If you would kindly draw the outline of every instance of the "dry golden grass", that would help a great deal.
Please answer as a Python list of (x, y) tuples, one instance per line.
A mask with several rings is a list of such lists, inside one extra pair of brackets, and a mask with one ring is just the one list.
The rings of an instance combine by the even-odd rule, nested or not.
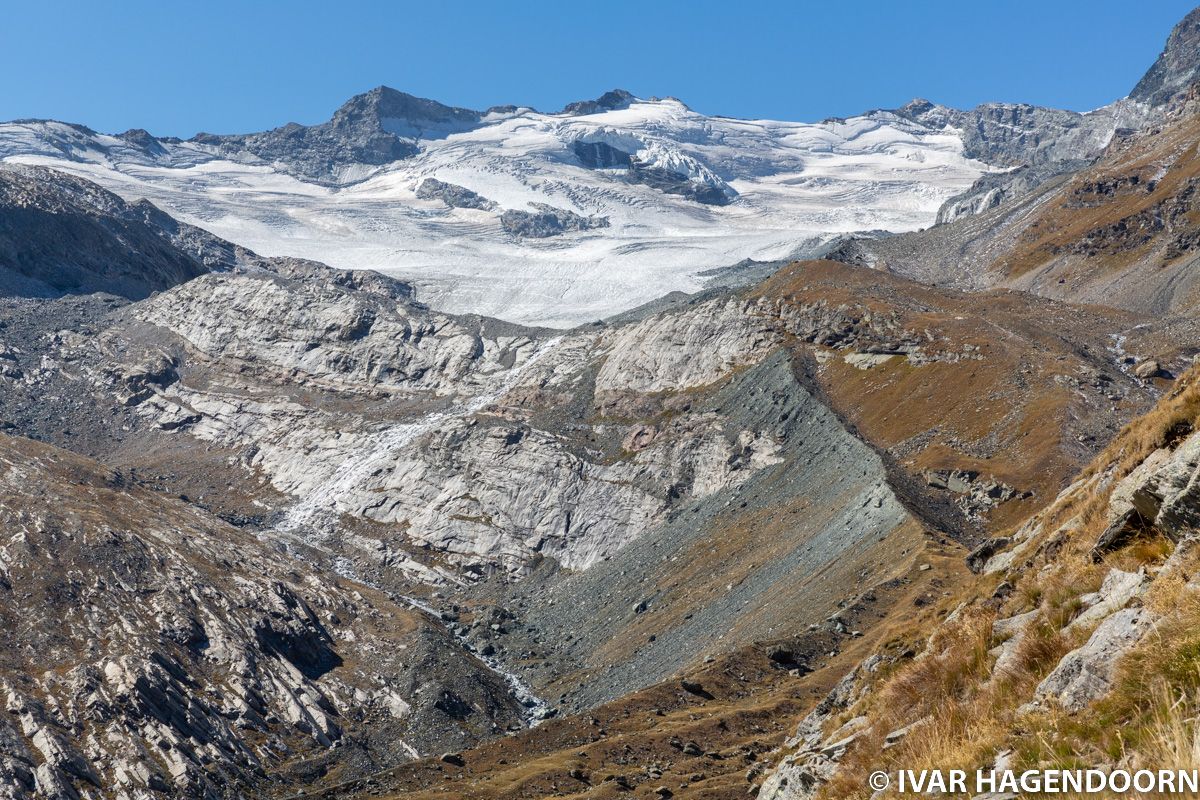
[[(1058, 630), (1043, 620), (1017, 643), (1012, 667), (1001, 675), (991, 677), (992, 615), (976, 611), (957, 625), (949, 626), (930, 647), (929, 653), (887, 679), (869, 701), (872, 730), (847, 757), (840, 772), (822, 791), (823, 798), (867, 797), (866, 773), (879, 769), (945, 770), (986, 768), (1012, 733), (1015, 707), (1066, 650)], [(918, 722), (900, 743), (886, 750), (881, 747), (888, 732)]]
[(1125, 426), (1082, 475), (1088, 476), (1111, 465), (1119, 476), (1126, 475), (1153, 451), (1176, 441), (1193, 429), (1200, 413), (1200, 367), (1193, 367), (1178, 378), (1171, 390), (1146, 414)]
[[(999, 750), (1014, 750), (1014, 768), (1049, 767), (1080, 768), (1119, 763), (1145, 769), (1200, 769), (1200, 591), (1188, 584), (1200, 570), (1200, 547), (1178, 550), (1164, 537), (1152, 534), (1134, 541), (1096, 564), (1090, 547), (1107, 522), (1110, 488), (1156, 449), (1176, 444), (1200, 419), (1200, 370), (1192, 369), (1150, 413), (1126, 427), (1084, 474), (1083, 490), (1068, 493), (1042, 514), (1042, 531), (1025, 550), (1031, 555), (1007, 578), (1015, 587), (1003, 602), (987, 601), (998, 577), (982, 576), (976, 580), (974, 604), (934, 633), (923, 656), (877, 679), (869, 695), (844, 716), (865, 714), (872, 725), (845, 757), (840, 773), (821, 791), (826, 798), (867, 797), (866, 774), (874, 769), (973, 769), (989, 767)], [(1162, 617), (1157, 628), (1120, 661), (1113, 692), (1076, 715), (1051, 708), (1032, 713), (1021, 708), (1032, 698), (1035, 687), (1069, 650), (1084, 642), (1090, 630), (1063, 631), (1082, 608), (1081, 596), (1097, 589), (1110, 569), (1137, 570), (1143, 566), (1156, 577), (1142, 604)], [(1002, 673), (993, 671), (993, 619), (1037, 611)], [(898, 745), (883, 749), (886, 734), (922, 719)], [(1068, 540), (1048, 551), (1042, 545), (1064, 524)]]
[[(858, 434), (878, 447), (903, 453), (902, 468), (917, 474), (924, 470), (973, 470), (1034, 494), (1002, 504), (989, 515), (988, 530), (994, 533), (1014, 527), (1047, 502), (1080, 469), (1079, 448), (1073, 446), (1081, 412), (1079, 394), (1061, 379), (1098, 366), (1082, 353), (1105, 351), (1108, 330), (1135, 324), (1121, 312), (1071, 306), (1012, 292), (966, 295), (918, 284), (892, 274), (826, 261), (798, 262), (778, 272), (757, 290), (755, 295), (784, 311), (826, 306), (869, 309), (878, 318), (894, 319), (898, 326), (927, 342), (922, 347), (933, 360), (917, 365), (899, 356), (866, 371), (846, 362), (838, 349), (822, 350), (826, 358), (812, 373), (813, 380), (836, 413), (853, 424)], [(790, 342), (799, 354), (812, 350), (809, 344)], [(1110, 412), (1124, 419), (1133, 409)], [(969, 351), (983, 360), (961, 356)]]
[[(1200, 365), (1190, 369), (1179, 377), (1172, 389), (1149, 412), (1126, 425), (1109, 444), (1079, 475), (1077, 488), (1041, 513), (1042, 541), (1065, 524), (1073, 530), (1064, 553), (1077, 555), (1089, 551), (1096, 538), (1109, 522), (1108, 505), (1112, 488), (1155, 450), (1175, 444), (1194, 429), (1200, 417)], [(1143, 553), (1148, 560), (1164, 547), (1162, 542), (1141, 543), (1137, 547), (1149, 548)]]
[(1138, 767), (1150, 769), (1171, 769), (1200, 770), (1200, 726), (1196, 717), (1200, 711), (1200, 694), (1195, 693), (1186, 697), (1174, 697), (1171, 692), (1164, 690), (1155, 701), (1152, 721), (1147, 730), (1147, 750)]

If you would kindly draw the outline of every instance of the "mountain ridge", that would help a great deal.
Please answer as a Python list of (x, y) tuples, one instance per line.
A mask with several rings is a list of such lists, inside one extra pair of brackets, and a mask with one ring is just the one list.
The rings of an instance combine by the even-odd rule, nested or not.
[(745, 261), (774, 262), (817, 255), (841, 235), (880, 230), (901, 234), (1000, 207), (1098, 159), (1118, 132), (1156, 125), (1179, 99), (1198, 68), (1187, 55), (1192, 33), (1185, 19), (1131, 96), (1086, 114), (1013, 103), (992, 103), (961, 111), (917, 99), (897, 109), (813, 124), (744, 120), (698, 114), (677, 100), (644, 100), (618, 89), (547, 115), (526, 107), (495, 107), (484, 112), (457, 108), (381, 86), (350, 98), (325, 123), (226, 136), (203, 134), (186, 141), (155, 138), (135, 129), (115, 137), (56, 122), (0, 124), (0, 159), (70, 170), (132, 201), (145, 198), (183, 220), (258, 252), (311, 259), (341, 267), (383, 269), (417, 286), (426, 302), (454, 313), (478, 313), (529, 324), (567, 327), (612, 315), (675, 291), (698, 291), (713, 271)]

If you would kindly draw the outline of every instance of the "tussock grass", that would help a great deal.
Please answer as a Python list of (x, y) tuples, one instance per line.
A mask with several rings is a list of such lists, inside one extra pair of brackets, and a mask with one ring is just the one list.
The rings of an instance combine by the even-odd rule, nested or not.
[[(822, 793), (823, 798), (862, 797), (867, 774), (874, 769), (970, 769), (987, 767), (1011, 733), (1017, 701), (1028, 693), (1067, 649), (1057, 629), (1043, 618), (1017, 643), (1012, 669), (992, 677), (993, 613), (977, 609), (936, 633), (924, 655), (898, 670), (870, 697), (868, 715), (872, 720), (872, 730), (846, 758), (841, 771)], [(902, 741), (889, 749), (881, 749), (888, 733), (918, 721)]]
[[(1200, 425), (1200, 368), (1192, 368), (1150, 413), (1128, 425), (1081, 476), (1080, 490), (1068, 493), (1043, 513), (1041, 529), (1007, 578), (1015, 587), (1003, 601), (989, 599), (998, 577), (981, 575), (974, 588), (975, 600), (954, 619), (934, 631), (920, 657), (877, 676), (871, 693), (846, 715), (866, 714), (872, 725), (844, 758), (839, 773), (819, 794), (826, 798), (867, 797), (866, 775), (875, 769), (973, 769), (989, 767), (1001, 750), (1013, 750), (1013, 768), (1087, 768), (1106, 764), (1138, 769), (1200, 769), (1200, 589), (1189, 584), (1200, 572), (1200, 546), (1178, 551), (1167, 538), (1153, 534), (1137, 539), (1096, 564), (1090, 548), (1107, 523), (1111, 488), (1156, 449), (1174, 445)], [(1110, 569), (1133, 571), (1145, 566), (1156, 579), (1141, 603), (1161, 617), (1156, 629), (1120, 661), (1113, 691), (1078, 714), (1028, 706), (1035, 688), (1069, 650), (1084, 642), (1090, 630), (1063, 631), (1083, 608), (1082, 596), (1097, 590)], [(1037, 614), (1005, 661), (1009, 668), (993, 673), (994, 650), (1001, 642), (991, 634), (994, 619), (1036, 610)], [(920, 721), (900, 743), (884, 749), (887, 733)], [(1051, 548), (1046, 544), (1062, 530), (1066, 540)]]
[(1200, 721), (1196, 718), (1200, 712), (1200, 694), (1176, 698), (1169, 691), (1163, 691), (1154, 705), (1154, 715), (1147, 731), (1147, 751), (1139, 762), (1139, 767), (1151, 769), (1171, 769), (1200, 770)]

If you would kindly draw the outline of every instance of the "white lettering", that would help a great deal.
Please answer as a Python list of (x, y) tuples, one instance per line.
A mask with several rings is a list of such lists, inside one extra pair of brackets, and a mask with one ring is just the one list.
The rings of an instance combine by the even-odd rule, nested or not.
[(966, 772), (963, 770), (951, 770), (950, 777), (949, 793), (955, 793), (964, 794), (967, 792), (966, 785)]
[(997, 791), (1002, 793), (1007, 792), (1016, 793), (1020, 788), (1018, 784), (1016, 775), (1011, 771), (1007, 770), (1001, 773), (1000, 785)]
[(1158, 791), (1168, 793), (1175, 793), (1175, 772), (1171, 770), (1158, 770)]
[(996, 790), (996, 773), (994, 769), (987, 771), (978, 771), (976, 774), (976, 793), (979, 794), (987, 792), (993, 794)]
[(968, 789), (969, 774), (963, 770), (897, 770), (898, 794), (950, 795), (997, 794), (1039, 795), (1064, 794), (1080, 795), (1099, 794), (1125, 795), (1131, 791), (1140, 795), (1181, 795), (1200, 792), (1200, 770), (1145, 769), (1136, 771), (1092, 769), (1082, 770), (979, 770), (974, 773), (974, 791)]
[(1198, 780), (1198, 774), (1195, 769), (1190, 771), (1178, 771), (1176, 775), (1179, 785), (1178, 789), (1179, 793), (1189, 792), (1193, 793), (1200, 792), (1200, 780)]
[(1131, 776), (1126, 770), (1115, 770), (1108, 775), (1108, 785), (1110, 790), (1117, 793), (1122, 794), (1128, 791), (1131, 781)]
[(1042, 784), (1041, 791), (1045, 793), (1057, 793), (1061, 790), (1059, 782), (1063, 773), (1061, 770), (1051, 770), (1042, 774)]
[(1133, 785), (1135, 790), (1139, 792), (1149, 792), (1155, 789), (1156, 785), (1156, 778), (1154, 772), (1147, 770), (1137, 770), (1133, 776)]

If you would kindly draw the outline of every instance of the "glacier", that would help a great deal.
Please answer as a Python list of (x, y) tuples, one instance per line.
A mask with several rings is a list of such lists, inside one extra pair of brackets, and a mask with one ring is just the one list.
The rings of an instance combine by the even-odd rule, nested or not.
[[(377, 120), (388, 132), (412, 136), (413, 155), (384, 164), (338, 163), (335, 181), (312, 181), (281, 164), (213, 145), (213, 137), (157, 140), (140, 130), (113, 136), (63, 122), (23, 120), (0, 124), (0, 160), (58, 168), (94, 181), (128, 200), (147, 199), (173, 215), (264, 255), (304, 257), (342, 268), (375, 269), (414, 284), (422, 301), (441, 311), (487, 315), (525, 324), (565, 328), (601, 319), (676, 291), (697, 291), (709, 280), (703, 273), (750, 259), (770, 262), (810, 255), (839, 234), (875, 230), (903, 232), (933, 225), (939, 207), (993, 167), (965, 156), (960, 130), (933, 126), (886, 111), (814, 123), (738, 119), (703, 115), (675, 99), (634, 99), (589, 113), (546, 113), (508, 106), (430, 132), (402, 119)], [(500, 212), (546, 208), (606, 219), (609, 225), (539, 238), (516, 235), (501, 226)], [(458, 208), (439, 199), (418, 197), (417, 189), (427, 177), (464, 188), (491, 202), (492, 208)], [(577, 143), (602, 147), (613, 163), (587, 165), (576, 150)], [(633, 172), (654, 180), (631, 180)]]

